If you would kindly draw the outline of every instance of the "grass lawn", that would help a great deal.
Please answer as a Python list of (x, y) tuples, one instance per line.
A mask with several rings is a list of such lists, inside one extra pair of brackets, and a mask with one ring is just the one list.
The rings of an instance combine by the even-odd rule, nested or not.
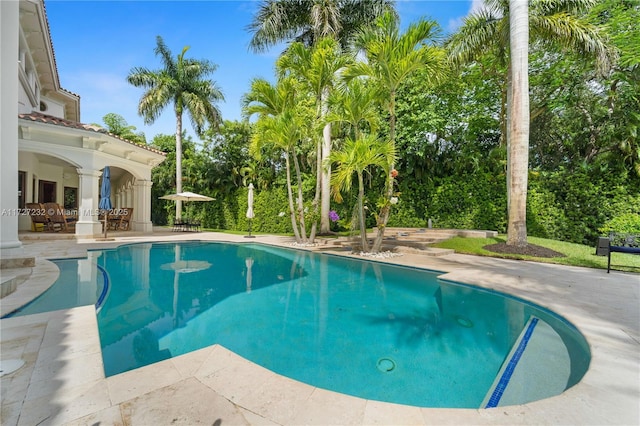
[[(484, 249), (486, 245), (506, 242), (506, 235), (500, 235), (495, 238), (479, 238), (457, 237), (432, 245), (435, 247), (453, 249), (458, 253), (510, 259), (534, 261), (545, 263), (551, 263), (601, 269), (607, 269), (607, 256), (595, 256), (595, 247), (534, 237), (526, 237), (529, 243), (544, 247), (562, 253), (565, 257), (544, 258), (514, 254), (495, 253)], [(612, 253), (611, 260), (611, 270), (640, 273), (640, 255), (620, 253)], [(238, 235), (248, 235), (248, 231), (238, 231), (207, 228), (203, 231), (226, 233)], [(251, 233), (255, 235), (273, 235), (292, 236), (292, 234), (280, 234), (256, 232)], [(336, 233), (335, 238), (343, 235), (352, 235), (346, 231), (345, 233)]]
[[(452, 249), (459, 253), (522, 260), (527, 260), (548, 263), (552, 263), (593, 268), (607, 269), (607, 256), (595, 256), (595, 247), (534, 237), (527, 237), (529, 243), (548, 248), (565, 255), (564, 257), (543, 258), (523, 255), (495, 253), (484, 249), (484, 246), (507, 241), (505, 235), (501, 235), (495, 238), (470, 238), (456, 237), (434, 245), (436, 247)], [(640, 272), (640, 255), (620, 253), (611, 253), (611, 269), (619, 271)]]

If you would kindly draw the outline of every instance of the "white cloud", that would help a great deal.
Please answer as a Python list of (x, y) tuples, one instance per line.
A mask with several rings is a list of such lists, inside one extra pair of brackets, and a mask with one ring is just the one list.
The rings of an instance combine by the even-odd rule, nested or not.
[(447, 27), (447, 31), (450, 33), (457, 31), (457, 29), (461, 27), (464, 23), (465, 18), (471, 15), (480, 11), (485, 7), (484, 0), (471, 0), (469, 9), (466, 15), (453, 18), (449, 19)]
[(454, 33), (459, 28), (463, 25), (466, 16), (464, 16), (455, 18), (449, 19), (447, 27), (447, 32), (450, 33)]
[(471, 0), (471, 6), (469, 11), (469, 15), (470, 14), (478, 12), (484, 8), (484, 0)]

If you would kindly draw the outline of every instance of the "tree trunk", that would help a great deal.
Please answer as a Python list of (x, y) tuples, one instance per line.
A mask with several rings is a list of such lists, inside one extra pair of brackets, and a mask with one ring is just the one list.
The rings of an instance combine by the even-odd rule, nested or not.
[(296, 242), (299, 243), (301, 242), (300, 233), (299, 233), (294, 204), (292, 190), (290, 168), (289, 153), (285, 152), (286, 169), (287, 189), (289, 204), (289, 208), (292, 226)]
[[(176, 193), (182, 193), (182, 163), (181, 165), (182, 157), (182, 111), (176, 108)], [(176, 220), (180, 220), (182, 211), (182, 200), (176, 200)]]
[(528, 70), (528, 43), (529, 37), (528, 14), (528, 3), (521, 0), (510, 0), (509, 4), (510, 22), (510, 50), (512, 94), (509, 125), (508, 171), (509, 185), (508, 230), (507, 245), (522, 246), (527, 246), (526, 210), (528, 175), (529, 126), (529, 93)]
[(509, 212), (510, 201), (511, 197), (511, 178), (510, 174), (511, 166), (511, 129), (512, 115), (513, 93), (513, 85), (512, 66), (510, 61), (507, 68), (507, 81), (506, 100), (505, 123), (505, 127), (506, 157), (506, 180), (507, 202), (507, 212)]
[(293, 156), (293, 160), (296, 173), (297, 183), (298, 188), (297, 189), (298, 216), (300, 228), (300, 234), (302, 241), (300, 242), (307, 244), (306, 226), (305, 221), (304, 202), (302, 188), (302, 180), (300, 168), (299, 163), (297, 157), (294, 152)]
[[(394, 179), (392, 172), (394, 168), (394, 164), (391, 164), (388, 172), (387, 181), (387, 188), (385, 196), (385, 204), (381, 209), (379, 214), (377, 223), (378, 231), (371, 252), (376, 253), (380, 251), (382, 246), (385, 230), (390, 214), (391, 207), (390, 200), (393, 195)], [(395, 107), (395, 91), (391, 91), (389, 107), (390, 117), (390, 131), (389, 135), (391, 143), (395, 146), (395, 128), (396, 124)]]
[(329, 217), (330, 205), (330, 198), (331, 196), (330, 191), (331, 165), (329, 163), (325, 163), (326, 159), (330, 156), (332, 148), (331, 130), (332, 128), (331, 123), (327, 123), (323, 130), (323, 139), (322, 152), (323, 166), (327, 164), (327, 166), (322, 168), (321, 202), (321, 209), (320, 232), (322, 234), (326, 234), (330, 233), (330, 221)]
[(364, 210), (364, 187), (363, 176), (362, 172), (358, 172), (358, 186), (359, 184), (358, 201), (359, 223), (361, 238), (361, 248), (363, 252), (368, 252), (369, 250), (367, 238), (367, 232), (365, 223)]

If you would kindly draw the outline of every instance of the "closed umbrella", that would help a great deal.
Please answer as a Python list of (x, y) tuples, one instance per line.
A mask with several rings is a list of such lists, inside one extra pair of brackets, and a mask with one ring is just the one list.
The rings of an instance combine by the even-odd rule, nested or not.
[(248, 187), (248, 206), (246, 214), (247, 220), (248, 218), (249, 228), (249, 234), (246, 238), (252, 238), (251, 231), (252, 220), (254, 217), (253, 205), (254, 201), (254, 195), (253, 193), (254, 187), (252, 183), (250, 183)]
[(110, 197), (111, 190), (110, 177), (110, 166), (105, 166), (103, 171), (101, 187), (100, 192), (99, 209), (103, 210), (104, 218), (104, 238), (107, 239), (107, 223), (108, 211), (112, 209), (112, 205)]

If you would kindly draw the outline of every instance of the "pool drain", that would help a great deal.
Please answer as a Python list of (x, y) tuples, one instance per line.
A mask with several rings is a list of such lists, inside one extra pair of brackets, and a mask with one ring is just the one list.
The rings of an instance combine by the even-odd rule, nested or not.
[(382, 372), (386, 373), (390, 372), (394, 370), (396, 366), (395, 362), (392, 359), (388, 358), (382, 358), (378, 360), (377, 365), (378, 370)]

